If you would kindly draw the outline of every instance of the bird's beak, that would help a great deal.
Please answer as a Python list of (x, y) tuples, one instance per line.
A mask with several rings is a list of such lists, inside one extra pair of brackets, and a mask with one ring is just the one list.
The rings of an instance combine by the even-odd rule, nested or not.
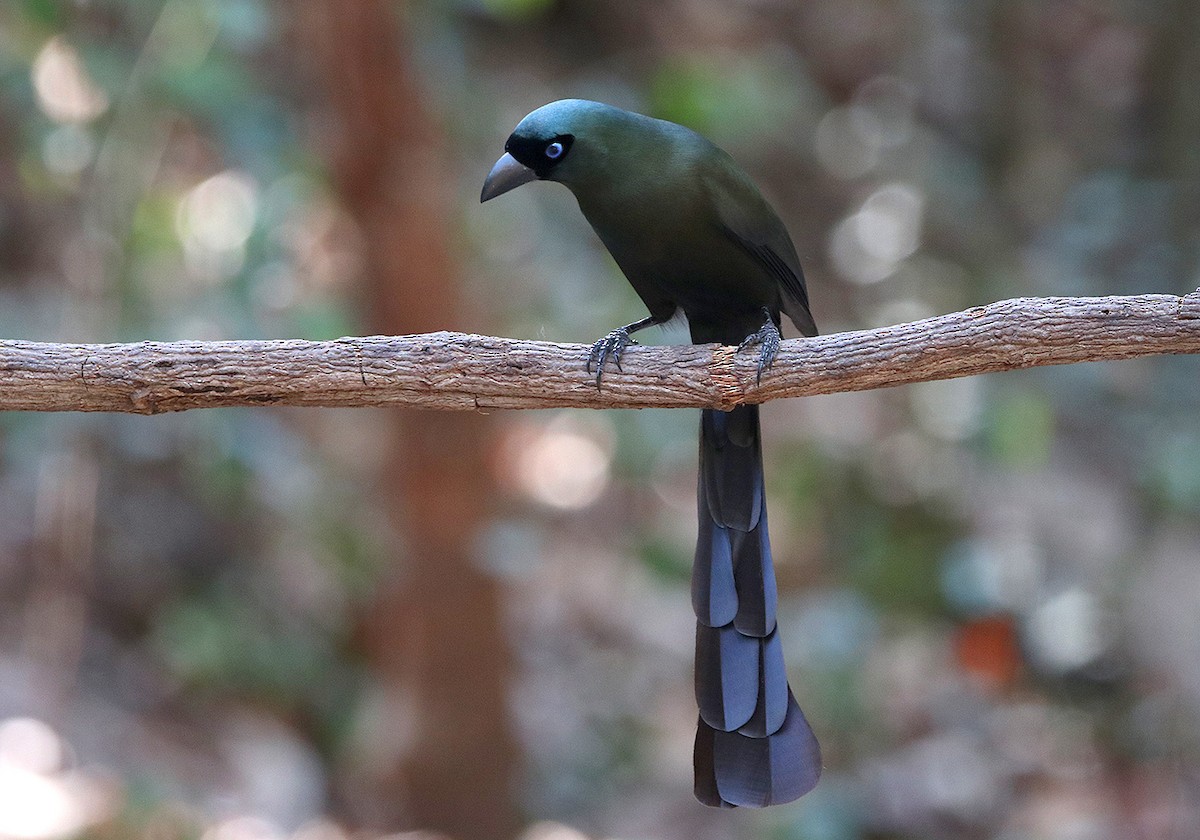
[(484, 182), (481, 194), (481, 203), (496, 197), (537, 178), (536, 172), (519, 162), (506, 152), (494, 165)]

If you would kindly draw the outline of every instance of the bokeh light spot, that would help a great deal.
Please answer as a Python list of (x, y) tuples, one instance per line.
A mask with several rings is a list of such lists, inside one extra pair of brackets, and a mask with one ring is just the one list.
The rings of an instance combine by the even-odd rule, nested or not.
[(33, 62), (31, 76), (39, 107), (50, 119), (60, 123), (85, 123), (95, 119), (106, 111), (109, 105), (108, 97), (91, 79), (76, 50), (62, 36), (55, 36), (44, 45)]
[(565, 415), (537, 430), (527, 430), (518, 437), (512, 462), (513, 476), (519, 488), (536, 501), (547, 506), (564, 510), (582, 509), (594, 503), (608, 486), (612, 459), (611, 442), (594, 429), (586, 428)]

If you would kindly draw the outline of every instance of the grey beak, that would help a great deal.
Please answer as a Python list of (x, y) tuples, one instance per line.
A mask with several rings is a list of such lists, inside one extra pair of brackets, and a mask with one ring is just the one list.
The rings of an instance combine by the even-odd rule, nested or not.
[(506, 152), (495, 164), (486, 178), (482, 190), (480, 199), (482, 203), (505, 193), (519, 186), (537, 178), (536, 172), (519, 162)]

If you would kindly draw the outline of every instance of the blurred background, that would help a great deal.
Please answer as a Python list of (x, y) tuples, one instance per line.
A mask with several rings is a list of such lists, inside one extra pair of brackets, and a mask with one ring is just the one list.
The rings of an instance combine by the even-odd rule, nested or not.
[[(696, 411), (528, 412), (477, 416), (372, 410), (212, 410), (160, 417), (0, 414), (0, 837), (243, 840), (708, 840), (823, 840), (1196, 838), (1200, 833), (1200, 365), (1189, 357), (1038, 370), (770, 404), (764, 411), (771, 516), (790, 678), (825, 749), (825, 779), (801, 802), (759, 813), (705, 810), (691, 796), (693, 619), (687, 590), (694, 529)], [(534, 185), (480, 208), (478, 188), (519, 117), (555, 97), (592, 97), (694, 126), (731, 152), (762, 186), (794, 234), (823, 332), (896, 323), (1016, 295), (1186, 293), (1198, 286), (1196, 217), (1200, 188), (1200, 5), (1182, 0), (424, 0), (11, 0), (0, 5), (0, 337), (52, 341), (306, 337), (446, 329), (585, 343), (645, 313), (560, 186)], [(679, 327), (646, 338), (686, 341)]]

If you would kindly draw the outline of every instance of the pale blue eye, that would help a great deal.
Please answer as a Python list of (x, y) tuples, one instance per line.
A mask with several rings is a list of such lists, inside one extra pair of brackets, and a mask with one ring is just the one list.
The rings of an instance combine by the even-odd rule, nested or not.
[(561, 142), (555, 141), (548, 145), (545, 150), (545, 155), (552, 160), (558, 159), (564, 153), (564, 148)]

